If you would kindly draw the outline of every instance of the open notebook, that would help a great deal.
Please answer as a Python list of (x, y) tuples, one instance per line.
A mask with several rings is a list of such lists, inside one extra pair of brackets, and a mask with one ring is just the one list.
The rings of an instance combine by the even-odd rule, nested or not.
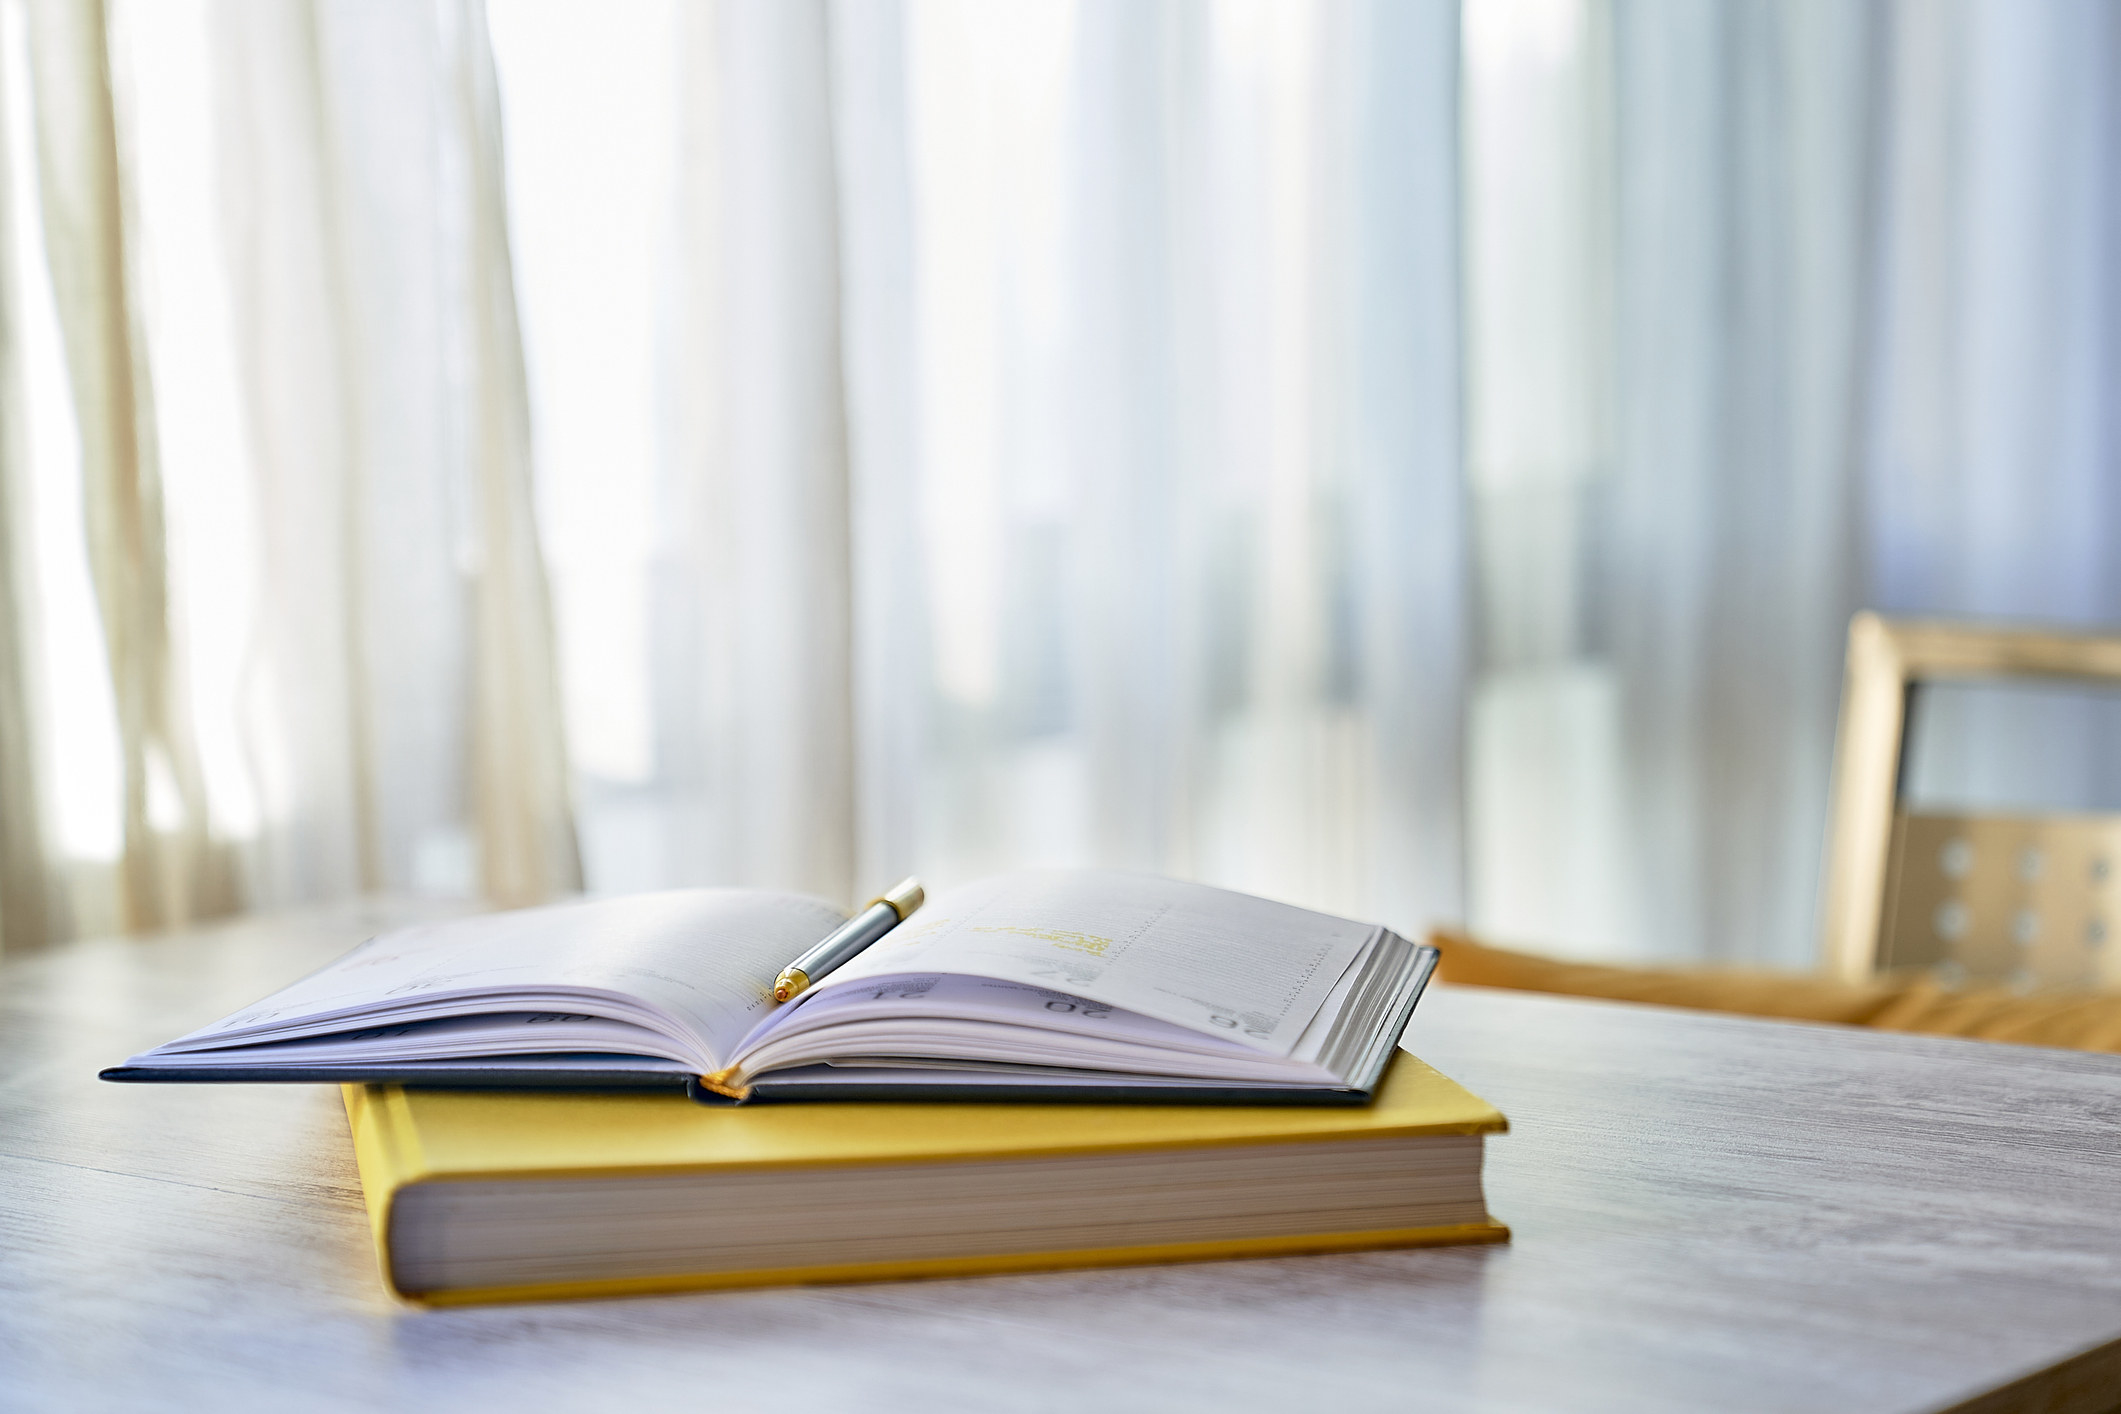
[(807, 896), (744, 890), (689, 890), (585, 902), (416, 926), (374, 938), (323, 969), (244, 1010), (102, 1073), (120, 1081), (360, 1081), (453, 1086), (688, 1086), (699, 1099), (1053, 1099), (1364, 1103), (1400, 1037), (1437, 956), (1385, 929), (1207, 886), (1109, 871), (1021, 871), (950, 890), (791, 1003), (776, 1006), (771, 991), (778, 971), (843, 921), (840, 911)]

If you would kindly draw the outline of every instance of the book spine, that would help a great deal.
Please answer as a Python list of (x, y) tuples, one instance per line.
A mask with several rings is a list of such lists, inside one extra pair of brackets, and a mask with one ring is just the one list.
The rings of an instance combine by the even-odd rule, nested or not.
[(408, 1298), (396, 1279), (390, 1252), (390, 1215), (399, 1190), (428, 1171), (402, 1090), (396, 1086), (345, 1084), (340, 1089), (347, 1114), (380, 1274), (389, 1290), (402, 1298)]

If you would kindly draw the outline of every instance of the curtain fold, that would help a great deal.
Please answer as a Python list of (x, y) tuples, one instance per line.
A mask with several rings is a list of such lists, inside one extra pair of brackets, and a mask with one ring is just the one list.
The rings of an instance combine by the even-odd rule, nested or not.
[(2061, 0), (2018, 6), (1959, 0), (1945, 5), (1897, 4), (1890, 78), (1891, 159), (1884, 195), (1867, 527), (1878, 601), (1888, 609), (2009, 615), (2088, 624), (2121, 618), (2121, 577), (2115, 554), (2121, 517), (2112, 390), (2117, 370), (2117, 279), (2111, 257), (2121, 199), (2115, 159), (2121, 154), (2121, 24), (2108, 6)]
[[(1961, 0), (1947, 5), (1896, 4), (1888, 92), (1890, 142), (1871, 330), (1871, 398), (1865, 434), (1865, 537), (1874, 603), (1893, 612), (1993, 616), (2094, 628), (2121, 623), (2121, 433), (2113, 390), (2121, 376), (2121, 283), (2112, 260), (2121, 225), (2121, 20), (2109, 6), (2061, 0), (2019, 7)], [(2018, 689), (1920, 692), (1912, 715), (1911, 784), (1929, 803), (1978, 809), (2113, 810), (2121, 794), (2121, 718), (2089, 696)]]
[(79, 436), (86, 536), (118, 722), (123, 781), (119, 916), (127, 928), (152, 928), (226, 910), (233, 902), (232, 879), (209, 837), (202, 777), (171, 635), (165, 528), (152, 381), (146, 361), (138, 293), (137, 219), (111, 78), (107, 17), (103, 0), (53, 0), (29, 8), (29, 34), (44, 243), (64, 343)]
[[(35, 589), (26, 561), (35, 534), (28, 504), (29, 438), (21, 415), (0, 415), (0, 784), (0, 935), (0, 949), (35, 950), (66, 929), (52, 880), (55, 872), (44, 806), (48, 787), (30, 673), (36, 656), (28, 639), (35, 626)], [(24, 409), (27, 399), (14, 277), (20, 255), (14, 248), (14, 114), (12, 105), (0, 104), (0, 408)]]
[(677, 287), (684, 293), (670, 341), (673, 428), (662, 492), (675, 524), (661, 588), (665, 625), (650, 672), (659, 681), (657, 728), (667, 787), (680, 805), (671, 820), (672, 877), (764, 884), (846, 899), (856, 890), (851, 548), (886, 549), (883, 526), (852, 524), (841, 333), (840, 216), (834, 129), (831, 20), (823, 0), (734, 0), (680, 12), (685, 57), (680, 101), (687, 141), (680, 169)]
[(1711, 956), (1799, 964), (1809, 956), (1846, 622), (1863, 595), (1856, 533), (1860, 365), (1871, 225), (1875, 9), (1846, 3), (1697, 4), (1689, 0), (1624, 0), (1615, 8), (1616, 439), (1597, 613), (1618, 679), (1623, 730), (1620, 753), (1638, 894), (1630, 928), (1650, 956)]
[(927, 690), (932, 648), (921, 576), (909, 571), (907, 548), (921, 543), (917, 369), (905, 350), (920, 328), (916, 321), (914, 196), (908, 131), (907, 6), (900, 0), (877, 0), (830, 10), (834, 139), (839, 190), (841, 323), (848, 443), (859, 455), (859, 474), (849, 477), (853, 730), (853, 893), (886, 887), (919, 869), (924, 749), (934, 722)]
[(1461, 193), (1459, 14), (1451, 6), (1372, 3), (1350, 7), (1330, 92), (1342, 95), (1334, 136), (1346, 154), (1335, 175), (1349, 219), (1328, 251), (1328, 292), (1348, 340), (1347, 363), (1329, 367), (1332, 438), (1347, 469), (1347, 595), (1363, 608), (1349, 631), (1358, 668), (1351, 685), (1371, 704), (1368, 854), (1372, 909), (1402, 923), (1464, 917), (1466, 857), (1462, 816), (1466, 685), (1472, 658), (1472, 558), (1465, 479)]
[(501, 133), (482, 10), (475, 4), (336, 4), (215, 7), (212, 13), (221, 252), (228, 276), (259, 567), (250, 638), (231, 702), (243, 743), (252, 887), (261, 906), (374, 889), (478, 890), (501, 904), (525, 904), (579, 887), (542, 560), (531, 510), (531, 443), (501, 179)]
[(533, 508), (530, 410), (517, 312), (503, 176), (500, 112), (484, 10), (480, 0), (464, 0), (444, 14), (445, 38), (453, 52), (465, 205), (462, 255), (468, 307), (463, 310), (474, 420), (466, 432), (475, 476), (474, 671), (470, 736), (482, 894), (505, 907), (539, 902), (582, 885), (561, 716), (550, 597)]

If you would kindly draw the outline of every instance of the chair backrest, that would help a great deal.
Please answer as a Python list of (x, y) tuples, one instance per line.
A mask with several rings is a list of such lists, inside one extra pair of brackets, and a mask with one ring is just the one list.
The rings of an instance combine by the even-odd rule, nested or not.
[(1823, 912), (1823, 961), (1827, 972), (1853, 980), (1887, 969), (1927, 966), (1945, 977), (2004, 979), (2022, 986), (2121, 988), (2121, 869), (2121, 815), (1981, 814), (1908, 810), (1904, 802), (1908, 715), (1913, 693), (1922, 682), (2050, 679), (2121, 683), (2121, 639), (1982, 625), (1896, 620), (1861, 612), (1851, 621), (1834, 776), (1831, 831)]

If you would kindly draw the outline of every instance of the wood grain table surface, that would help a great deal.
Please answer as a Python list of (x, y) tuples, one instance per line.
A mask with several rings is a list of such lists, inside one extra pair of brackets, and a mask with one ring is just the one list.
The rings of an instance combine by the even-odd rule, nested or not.
[(1514, 1128), (1489, 1146), (1489, 1200), (1516, 1233), (1510, 1245), (447, 1311), (397, 1305), (378, 1283), (339, 1100), (328, 1087), (146, 1087), (97, 1082), (96, 1069), (236, 1008), (419, 908), (376, 903), (146, 939), (85, 942), (0, 967), (0, 1408), (45, 1410), (1228, 1410), (1726, 1411), (2107, 1410), (2121, 1402), (2121, 1059), (1438, 986), (1417, 1011), (1408, 1046), (1506, 1111)]

